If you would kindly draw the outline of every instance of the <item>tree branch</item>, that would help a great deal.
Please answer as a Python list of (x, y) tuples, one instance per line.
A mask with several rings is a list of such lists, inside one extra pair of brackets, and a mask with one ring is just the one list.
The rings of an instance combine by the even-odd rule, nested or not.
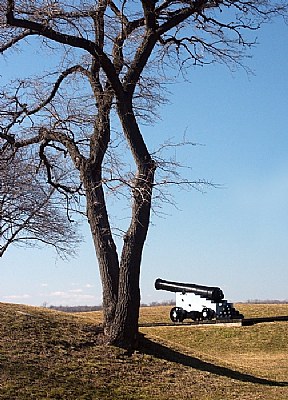
[(22, 32), (22, 33), (17, 36), (13, 38), (4, 45), (0, 47), (0, 54), (4, 53), (4, 51), (10, 48), (25, 38), (29, 36), (31, 36), (35, 34), (29, 29)]
[[(17, 98), (15, 97), (17, 103), (22, 109), (17, 112), (13, 112), (13, 118), (11, 122), (7, 126), (5, 129), (7, 133), (15, 123), (19, 122), (18, 120), (20, 116), (31, 116), (35, 114), (45, 107), (46, 105), (50, 103), (55, 96), (61, 84), (66, 77), (75, 72), (79, 71), (86, 75), (90, 78), (87, 70), (83, 66), (79, 65), (75, 65), (67, 69), (61, 73), (59, 77), (54, 84), (49, 96), (34, 108), (30, 110), (27, 109), (27, 104), (23, 105), (19, 102)], [(29, 142), (25, 145), (30, 144)]]
[(8, 7), (7, 8), (6, 18), (9, 25), (21, 28), (28, 29), (33, 33), (41, 35), (58, 43), (85, 50), (94, 57), (98, 58), (101, 65), (106, 74), (111, 85), (116, 94), (120, 97), (123, 97), (123, 88), (113, 64), (109, 58), (97, 44), (87, 39), (59, 32), (46, 25), (40, 23), (25, 19), (16, 18), (14, 15), (14, 0), (7, 0)]

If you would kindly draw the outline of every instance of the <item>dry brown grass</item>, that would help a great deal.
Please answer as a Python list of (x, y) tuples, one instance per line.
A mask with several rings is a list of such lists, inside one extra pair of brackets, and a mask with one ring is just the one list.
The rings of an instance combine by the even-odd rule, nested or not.
[[(97, 344), (97, 325), (101, 320), (101, 313), (66, 314), (39, 308), (16, 305), (0, 304), (0, 399), (6, 400), (51, 399), (72, 400), (123, 399), (158, 400), (171, 399), (228, 400), (232, 399), (251, 400), (288, 400), (288, 350), (287, 323), (283, 322), (260, 324), (248, 327), (193, 327), (189, 326), (140, 328), (146, 339), (141, 341), (140, 351), (128, 358), (123, 351), (112, 347), (102, 347)], [(241, 305), (241, 311), (248, 316), (270, 316), (275, 313), (288, 316), (288, 306), (257, 306), (256, 312), (253, 305)], [(168, 322), (170, 307), (142, 308), (141, 313), (141, 322)]]
[[(256, 304), (238, 303), (240, 304), (235, 304), (236, 308), (247, 318), (261, 317), (284, 316), (288, 316), (288, 304)], [(142, 307), (140, 310), (140, 323), (153, 323), (170, 322), (169, 311), (170, 313), (171, 306), (157, 306), (155, 307)], [(74, 313), (74, 317), (83, 319), (88, 322), (95, 323), (102, 323), (102, 311), (94, 311), (96, 312)]]

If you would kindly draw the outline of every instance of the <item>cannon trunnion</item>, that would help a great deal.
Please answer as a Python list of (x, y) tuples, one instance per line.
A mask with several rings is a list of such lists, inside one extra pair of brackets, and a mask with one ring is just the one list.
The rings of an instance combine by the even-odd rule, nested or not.
[(170, 313), (170, 317), (173, 322), (182, 322), (186, 319), (191, 319), (194, 321), (210, 321), (214, 319), (223, 321), (227, 320), (243, 319), (243, 315), (238, 312), (234, 307), (233, 304), (224, 299), (223, 291), (218, 287), (213, 287), (187, 283), (172, 282), (160, 279), (155, 280), (155, 288), (158, 290), (164, 290), (176, 293), (176, 306), (171, 309)]

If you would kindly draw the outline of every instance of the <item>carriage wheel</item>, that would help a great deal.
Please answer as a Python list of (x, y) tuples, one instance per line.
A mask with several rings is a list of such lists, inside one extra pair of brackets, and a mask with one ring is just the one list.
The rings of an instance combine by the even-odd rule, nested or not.
[(173, 307), (170, 312), (170, 317), (172, 321), (172, 322), (176, 323), (177, 322), (183, 322), (183, 321), (185, 317), (185, 313), (183, 309), (184, 308), (178, 307)]

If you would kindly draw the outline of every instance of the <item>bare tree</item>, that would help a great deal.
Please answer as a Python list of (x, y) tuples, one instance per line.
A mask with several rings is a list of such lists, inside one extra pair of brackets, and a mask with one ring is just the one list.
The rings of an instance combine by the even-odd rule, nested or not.
[(65, 212), (65, 206), (62, 199), (57, 196), (56, 189), (48, 186), (43, 178), (43, 170), (40, 174), (39, 165), (30, 157), (22, 152), (12, 153), (8, 147), (0, 149), (0, 256), (1, 258), (11, 244), (26, 246), (48, 245), (53, 247), (61, 257), (67, 258), (69, 256), (76, 254), (77, 245), (81, 237), (77, 234), (76, 223), (69, 222)]
[[(1, 15), (0, 46), (2, 53), (17, 48), (25, 50), (25, 44), (34, 40), (41, 51), (59, 58), (58, 67), (45, 76), (18, 82), (2, 90), (1, 123), (1, 138), (15, 148), (31, 146), (36, 150), (47, 172), (48, 182), (57, 190), (67, 194), (83, 188), (86, 198), (86, 211), (96, 251), (103, 287), (104, 325), (107, 342), (128, 347), (134, 346), (137, 340), (140, 298), (139, 279), (142, 252), (149, 225), (153, 191), (158, 180), (157, 170), (166, 173), (167, 169), (148, 149), (140, 129), (141, 123), (153, 120), (157, 111), (157, 104), (163, 101), (162, 90), (171, 70), (177, 68), (184, 72), (190, 65), (203, 65), (215, 62), (240, 65), (246, 50), (253, 46), (254, 40), (245, 39), (244, 33), (256, 30), (275, 15), (286, 14), (286, 2), (267, 0), (216, 0), (160, 0), (123, 1), (101, 0), (5, 0), (0, 5)], [(118, 255), (108, 216), (106, 197), (109, 189), (115, 192), (124, 187), (131, 197), (131, 221), (124, 235), (122, 253)], [(121, 164), (113, 152), (116, 148), (114, 131), (118, 126), (114, 122), (117, 115), (120, 135), (125, 139), (135, 166), (125, 169), (125, 157)], [(63, 162), (69, 158), (74, 174), (70, 182), (55, 181), (53, 174), (53, 158), (57, 153)]]

